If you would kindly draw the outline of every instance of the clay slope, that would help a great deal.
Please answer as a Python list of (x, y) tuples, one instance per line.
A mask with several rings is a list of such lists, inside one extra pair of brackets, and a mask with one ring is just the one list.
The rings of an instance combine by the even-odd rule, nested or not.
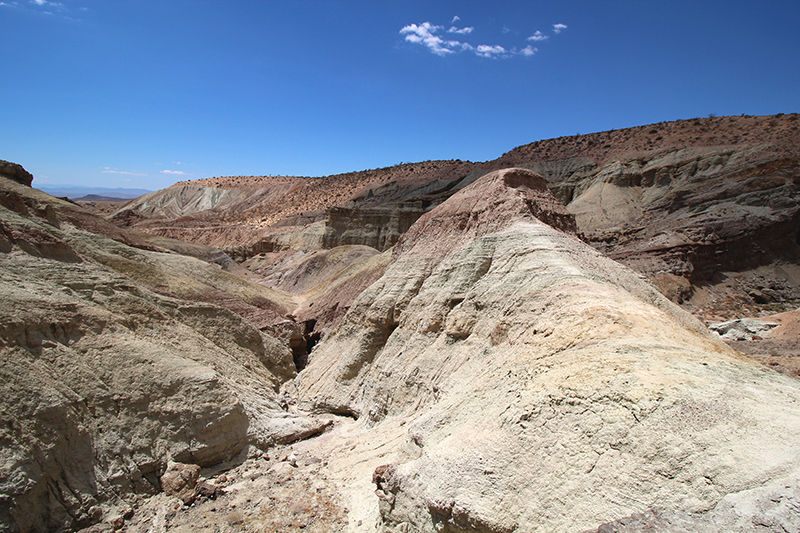
[(219, 216), (226, 212), (240, 212), (253, 205), (282, 197), (305, 182), (303, 178), (264, 177), (262, 178), (236, 178), (199, 180), (194, 182), (180, 182), (163, 191), (147, 194), (136, 199), (126, 205), (124, 213), (116, 215), (117, 219), (124, 220), (126, 216), (145, 219), (149, 221), (166, 220), (173, 220), (207, 211), (206, 217)]
[(206, 466), (229, 460), (255, 447), (263, 448), (318, 432), (324, 425), (314, 419), (287, 413), (278, 402), (278, 386), (296, 374), (291, 352), (284, 344), (260, 331), (254, 324), (272, 322), (296, 304), (289, 295), (248, 283), (222, 270), (219, 266), (154, 247), (70, 204), (0, 176), (0, 382), (0, 531), (74, 530), (105, 519), (117, 508), (130, 506), (140, 497), (161, 491), (159, 479), (169, 459)]
[[(531, 169), (543, 175), (557, 198), (575, 215), (579, 229), (596, 248), (651, 278), (674, 301), (688, 303), (699, 290), (702, 296), (693, 302), (695, 310), (712, 318), (723, 318), (742, 305), (755, 305), (754, 312), (767, 307), (774, 312), (799, 299), (800, 277), (781, 273), (782, 264), (799, 265), (800, 191), (800, 125), (797, 114), (772, 116), (708, 117), (539, 141), (513, 149), (496, 160), (479, 163), (459, 161), (432, 161), (319, 178), (220, 178), (179, 184), (123, 209), (115, 218), (147, 232), (215, 246), (228, 246), (227, 251), (241, 261), (261, 253), (289, 250), (331, 248), (341, 245), (368, 245), (381, 251), (391, 248), (419, 217), (489, 171), (513, 166)], [(751, 280), (733, 298), (735, 305), (720, 306), (703, 287), (720, 282), (720, 274), (747, 271), (764, 266), (770, 267), (770, 285), (786, 286), (770, 297), (754, 298)], [(208, 210), (209, 202), (179, 200), (190, 190), (189, 198), (236, 197), (238, 203), (220, 203)], [(176, 202), (187, 208), (179, 211), (170, 207)], [(257, 191), (272, 190), (264, 197)]]
[[(389, 239), (369, 233), (370, 243), (362, 237), (340, 238), (339, 233), (347, 230), (334, 226), (319, 229), (306, 227), (326, 219), (326, 210), (337, 207), (374, 207), (393, 201), (427, 192), (432, 188), (444, 187), (454, 179), (462, 176), (472, 169), (472, 163), (457, 161), (434, 161), (316, 178), (284, 177), (248, 177), (216, 178), (179, 183), (167, 189), (141, 197), (112, 215), (114, 221), (146, 232), (214, 246), (251, 245), (264, 241), (255, 253), (292, 248), (315, 247), (333, 247), (339, 245), (381, 243), (381, 249), (391, 246), (399, 235)], [(394, 207), (363, 215), (382, 224), (393, 224), (401, 234), (426, 208), (415, 204), (404, 208), (413, 214), (397, 215)], [(374, 188), (380, 188), (379, 198), (372, 202)], [(411, 223), (402, 222), (412, 215)], [(276, 237), (288, 233), (283, 239)], [(311, 236), (303, 235), (310, 230)]]
[(259, 283), (284, 290), (295, 296), (297, 304), (292, 313), (296, 321), (309, 325), (318, 338), (337, 325), (359, 293), (381, 276), (391, 256), (389, 252), (379, 253), (373, 248), (365, 246), (339, 246), (329, 250), (306, 250), (284, 254), (262, 254), (242, 263), (249, 271), (260, 277)]
[[(338, 329), (313, 352), (309, 365), (298, 377), (300, 405), (316, 411), (346, 414), (358, 419), (341, 444), (328, 444), (343, 453), (330, 466), (350, 486), (352, 509), (362, 508), (378, 494), (379, 521), (385, 531), (579, 531), (650, 509), (668, 509), (691, 517), (710, 511), (724, 513), (725, 501), (744, 502), (772, 486), (797, 486), (800, 451), (800, 383), (742, 359), (631, 270), (607, 258), (576, 238), (572, 218), (547, 190), (541, 177), (520, 168), (488, 174), (421, 218), (402, 239), (384, 276), (359, 296)], [(740, 530), (750, 530), (768, 518), (756, 517)]]

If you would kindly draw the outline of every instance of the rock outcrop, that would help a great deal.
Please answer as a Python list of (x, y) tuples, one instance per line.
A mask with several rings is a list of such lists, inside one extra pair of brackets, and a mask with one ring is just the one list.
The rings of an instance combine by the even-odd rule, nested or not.
[(326, 423), (286, 412), (278, 400), (278, 386), (296, 374), (290, 350), (244, 318), (252, 309), (263, 320), (284, 314), (294, 302), (290, 296), (242, 281), (216, 266), (194, 258), (155, 251), (151, 245), (131, 246), (137, 239), (70, 204), (0, 177), (0, 294), (3, 302), (0, 329), (0, 530), (22, 532), (81, 528), (98, 521), (116, 507), (127, 507), (139, 497), (157, 492), (168, 460), (207, 466), (232, 459), (252, 446), (263, 448), (301, 438), (321, 430)]
[[(710, 117), (544, 140), (518, 147), (493, 161), (478, 163), (455, 161), (431, 161), (319, 178), (221, 178), (180, 184), (128, 205), (116, 217), (144, 231), (214, 246), (229, 246), (240, 262), (259, 253), (333, 247), (345, 244), (367, 245), (382, 251), (391, 247), (417, 218), (488, 172), (501, 168), (524, 167), (542, 174), (556, 197), (575, 215), (578, 228), (594, 247), (645, 275), (676, 303), (689, 303), (696, 292), (719, 283), (720, 273), (747, 271), (764, 265), (800, 264), (800, 126), (798, 114), (759, 117)], [(735, 306), (780, 304), (795, 301), (800, 281), (788, 279), (789, 286), (764, 303), (745, 292), (736, 296)], [(710, 299), (705, 293), (691, 304), (696, 311), (705, 312), (697, 301)], [(707, 309), (709, 316), (727, 315), (724, 309)], [(206, 199), (219, 198), (219, 204)]]
[(716, 332), (722, 339), (732, 341), (753, 340), (763, 335), (771, 329), (776, 327), (780, 324), (753, 319), (735, 319), (737, 320), (728, 321), (721, 323), (709, 324), (709, 330)]
[(595, 167), (570, 193), (575, 197), (568, 205), (582, 231), (601, 251), (641, 272), (650, 275), (666, 272), (686, 278), (694, 284), (708, 281), (720, 270), (746, 270), (780, 259), (798, 260), (800, 253), (797, 242), (800, 225), (800, 161), (797, 157), (769, 158), (760, 153), (765, 148), (748, 146), (674, 150), (642, 157), (611, 161)]
[(0, 175), (25, 186), (31, 186), (34, 177), (19, 164), (3, 160), (0, 160)]
[[(132, 517), (139, 498), (160, 491), (169, 460), (192, 472), (250, 453), (252, 468), (269, 461), (260, 449), (334, 430), (274, 457), (258, 490), (283, 484), (281, 500), (302, 485), (312, 491), (308, 477), (293, 479), (305, 457), (319, 461), (313, 469), (348, 496), (350, 530), (419, 531), (565, 531), (664, 528), (752, 530), (756, 525), (792, 531), (800, 474), (800, 392), (798, 363), (779, 364), (770, 352), (755, 356), (786, 376), (739, 356), (667, 297), (708, 322), (786, 309), (800, 297), (800, 132), (797, 115), (698, 119), (539, 141), (487, 162), (431, 161), (319, 178), (235, 177), (184, 182), (121, 206), (107, 220), (30, 187), (32, 177), (19, 166), (0, 162), (0, 413), (0, 529), (27, 531), (81, 528), (102, 519), (148, 531), (171, 504), (161, 494), (145, 506), (154, 514)], [(770, 318), (778, 327), (731, 343), (748, 352), (798, 351), (796, 315), (787, 312)], [(242, 524), (262, 511), (247, 497), (249, 483), (232, 483), (228, 524)], [(185, 501), (218, 490), (187, 482)], [(343, 530), (338, 500), (325, 524)], [(311, 524), (300, 518), (270, 523)], [(251, 481), (259, 473), (236, 468)]]
[[(800, 455), (800, 383), (741, 358), (631, 270), (607, 258), (577, 239), (573, 218), (548, 191), (542, 177), (520, 168), (488, 174), (421, 218), (399, 242), (384, 276), (358, 296), (338, 329), (313, 352), (308, 367), (298, 376), (300, 405), (318, 412), (346, 414), (359, 420), (346, 442), (367, 442), (361, 464), (372, 464), (381, 520), (385, 531), (579, 531), (656, 507), (687, 514), (706, 512), (722, 502), (780, 479), (797, 480)], [(352, 500), (368, 499), (368, 489), (357, 483)]]

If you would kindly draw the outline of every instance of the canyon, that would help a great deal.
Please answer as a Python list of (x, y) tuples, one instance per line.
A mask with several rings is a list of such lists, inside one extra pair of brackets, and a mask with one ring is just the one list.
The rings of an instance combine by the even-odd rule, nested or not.
[(545, 140), (516, 148), (490, 162), (430, 161), (324, 177), (224, 177), (182, 182), (127, 202), (74, 202), (37, 191), (33, 176), (14, 163), (0, 163), (1, 361), (0, 529), (4, 531), (480, 531), (795, 531), (800, 525), (793, 509), (800, 503), (800, 390), (797, 336), (800, 295), (800, 122), (796, 113), (765, 117), (711, 117)]

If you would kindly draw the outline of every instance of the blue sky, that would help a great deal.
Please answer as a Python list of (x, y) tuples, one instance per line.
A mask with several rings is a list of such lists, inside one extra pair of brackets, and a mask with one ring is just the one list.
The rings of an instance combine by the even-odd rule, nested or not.
[(613, 1), (413, 1), (283, 0), (279, 1), (209, 0), (0, 0), (0, 48), (2, 124), (0, 128), (0, 158), (18, 162), (35, 175), (37, 184), (67, 184), (158, 189), (180, 180), (225, 175), (324, 175), (431, 159), (490, 160), (519, 145), (541, 139), (707, 115), (770, 114), (800, 112), (800, 1)]

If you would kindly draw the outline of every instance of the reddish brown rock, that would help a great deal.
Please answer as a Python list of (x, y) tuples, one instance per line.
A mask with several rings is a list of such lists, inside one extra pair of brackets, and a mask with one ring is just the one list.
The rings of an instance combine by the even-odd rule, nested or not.
[(0, 176), (3, 176), (25, 186), (31, 186), (34, 177), (21, 166), (21, 165), (7, 161), (0, 160)]
[(192, 464), (186, 464), (170, 461), (167, 465), (167, 469), (160, 479), (163, 490), (165, 494), (179, 498), (187, 505), (193, 501), (197, 494), (196, 487), (201, 468), (200, 466)]

